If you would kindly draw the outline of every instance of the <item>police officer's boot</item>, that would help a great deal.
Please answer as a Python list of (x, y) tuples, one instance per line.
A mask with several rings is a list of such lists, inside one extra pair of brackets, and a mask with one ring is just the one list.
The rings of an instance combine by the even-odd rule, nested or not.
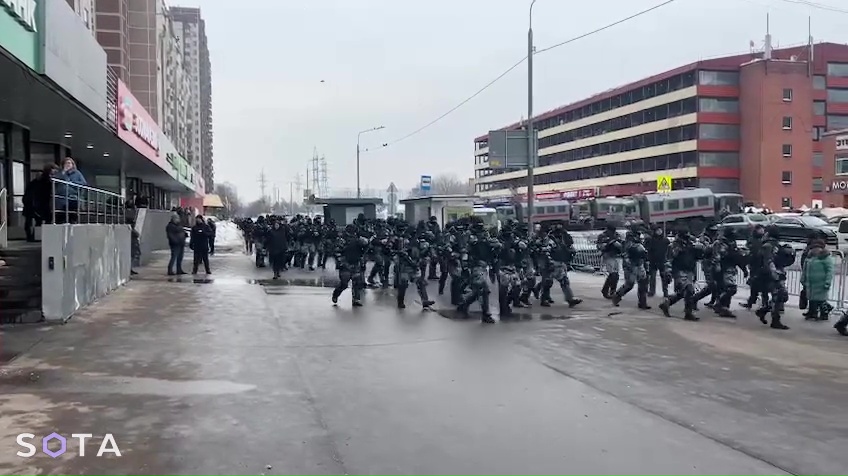
[(789, 327), (785, 325), (781, 322), (781, 318), (780, 313), (777, 309), (776, 306), (772, 311), (772, 316), (770, 328), (774, 329), (785, 330), (789, 330)]
[(694, 304), (695, 303), (694, 298), (690, 298), (692, 299), (687, 299), (685, 305), (684, 320), (691, 321), (699, 321), (700, 319), (696, 316), (694, 314), (695, 307)]
[(768, 324), (766, 317), (772, 309), (771, 305), (767, 302), (764, 302), (762, 306), (754, 312), (759, 319), (762, 324)]
[(332, 301), (335, 306), (338, 302), (338, 299), (343, 291), (344, 289), (345, 288), (339, 289), (338, 287), (333, 290), (332, 297)]
[(482, 316), (481, 321), (484, 323), (496, 323), (492, 316), (490, 312), (489, 303), (489, 293), (483, 293), (480, 299), (481, 304)]
[(840, 334), (844, 336), (848, 336), (848, 312), (843, 312), (842, 317), (835, 323), (834, 327)]
[(603, 297), (607, 299), (611, 299), (610, 285), (612, 278), (612, 274), (608, 274), (603, 284), (601, 291)]
[(402, 286), (398, 288), (397, 293), (397, 307), (400, 309), (405, 309), (405, 295), (407, 290), (407, 286)]
[(438, 293), (440, 296), (444, 294), (444, 290), (447, 280), (447, 279), (446, 275), (442, 275), (439, 280), (438, 287)]
[(462, 297), (460, 291), (460, 284), (458, 279), (452, 278), (450, 285), (450, 299), (452, 305), (460, 306), (462, 303)]
[(648, 310), (653, 308), (647, 304), (647, 294), (645, 289), (641, 286), (639, 287), (643, 289), (637, 289), (638, 304), (638, 308), (644, 310)]
[(608, 293), (609, 293), (608, 298), (611, 299), (613, 298), (614, 294), (618, 288), (619, 277), (619, 273), (610, 273), (609, 280), (610, 278), (610, 283)]
[(553, 302), (551, 296), (552, 282), (546, 282), (542, 285), (541, 294), (541, 306), (546, 307), (550, 307)]
[(507, 289), (499, 289), (499, 313), (502, 319), (505, 317), (511, 316), (512, 312), (510, 305), (510, 298)]

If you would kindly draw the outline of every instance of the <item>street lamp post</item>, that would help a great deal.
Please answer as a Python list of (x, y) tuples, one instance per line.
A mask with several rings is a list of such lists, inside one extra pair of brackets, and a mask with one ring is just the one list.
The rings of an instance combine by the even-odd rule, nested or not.
[(528, 140), (527, 194), (527, 222), (532, 228), (532, 222), (534, 211), (535, 202), (534, 181), (534, 169), (536, 161), (536, 150), (533, 115), (533, 58), (534, 50), (533, 41), (532, 18), (533, 7), (537, 0), (532, 0), (529, 11), (528, 46), (528, 113), (526, 125)]
[(364, 130), (359, 132), (357, 137), (356, 156), (356, 171), (357, 193), (357, 199), (361, 198), (360, 177), (360, 138), (362, 134), (375, 131), (380, 130), (385, 128), (385, 126), (380, 126)]

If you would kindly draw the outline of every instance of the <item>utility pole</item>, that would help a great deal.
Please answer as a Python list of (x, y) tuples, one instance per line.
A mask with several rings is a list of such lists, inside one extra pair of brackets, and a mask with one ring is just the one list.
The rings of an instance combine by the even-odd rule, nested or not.
[(325, 157), (323, 154), (320, 159), (320, 172), (321, 170), (320, 179), (320, 185), (319, 189), (320, 193), (319, 196), (325, 196), (329, 195), (328, 178), (327, 162)]
[(534, 211), (535, 202), (534, 181), (534, 169), (536, 161), (536, 150), (533, 115), (533, 58), (534, 52), (532, 22), (532, 9), (537, 0), (532, 0), (529, 13), (528, 44), (528, 116), (526, 124), (528, 139), (528, 156), (527, 179), (527, 222), (532, 228), (532, 222)]
[(265, 201), (267, 197), (266, 194), (266, 184), (267, 182), (265, 173), (263, 168), (261, 171), (258, 182), (259, 182), (261, 191), (261, 196), (263, 201)]

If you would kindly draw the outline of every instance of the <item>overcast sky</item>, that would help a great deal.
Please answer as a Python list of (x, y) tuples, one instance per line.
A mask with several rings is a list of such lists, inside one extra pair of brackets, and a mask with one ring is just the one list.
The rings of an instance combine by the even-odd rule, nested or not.
[[(362, 136), (362, 148), (381, 149), (362, 153), (362, 188), (386, 189), (391, 181), (404, 190), (416, 185), (421, 174), (453, 173), (464, 179), (473, 177), (473, 138), (518, 120), (526, 113), (526, 64), (518, 68), (457, 111), (413, 137), (386, 148), (380, 148), (430, 122), (481, 88), (525, 55), (528, 0), (238, 0), (171, 0), (171, 4), (201, 7), (206, 23), (212, 61), (215, 181), (234, 183), (243, 199), (260, 198), (258, 177), (263, 166), (269, 182), (287, 191), (298, 173), (302, 181), (314, 147), (328, 159), (330, 188), (356, 188), (355, 150), (358, 131), (383, 124), (387, 129)], [(768, 12), (776, 47), (807, 42), (807, 15), (811, 16), (815, 41), (848, 42), (848, 14), (807, 6), (803, 0), (677, 0), (671, 4), (603, 32), (536, 56), (534, 109), (538, 113), (635, 80), (700, 59), (748, 51), (751, 39), (761, 46)], [(537, 49), (558, 43), (657, 4), (663, 0), (538, 0), (534, 9), (534, 30)], [(839, 6), (843, 0), (820, 0), (816, 5)]]

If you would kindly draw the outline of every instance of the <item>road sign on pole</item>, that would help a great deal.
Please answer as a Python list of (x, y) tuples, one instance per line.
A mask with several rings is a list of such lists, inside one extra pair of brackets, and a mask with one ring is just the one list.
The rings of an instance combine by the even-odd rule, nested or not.
[(657, 193), (668, 193), (672, 191), (672, 176), (659, 176), (657, 179)]
[(432, 177), (428, 175), (422, 175), (420, 179), (420, 184), (419, 188), (421, 192), (426, 194), (431, 191), (431, 187)]
[(526, 131), (490, 131), (488, 138), (488, 166), (492, 169), (518, 169), (527, 168), (529, 161), (528, 150), (528, 139)]

